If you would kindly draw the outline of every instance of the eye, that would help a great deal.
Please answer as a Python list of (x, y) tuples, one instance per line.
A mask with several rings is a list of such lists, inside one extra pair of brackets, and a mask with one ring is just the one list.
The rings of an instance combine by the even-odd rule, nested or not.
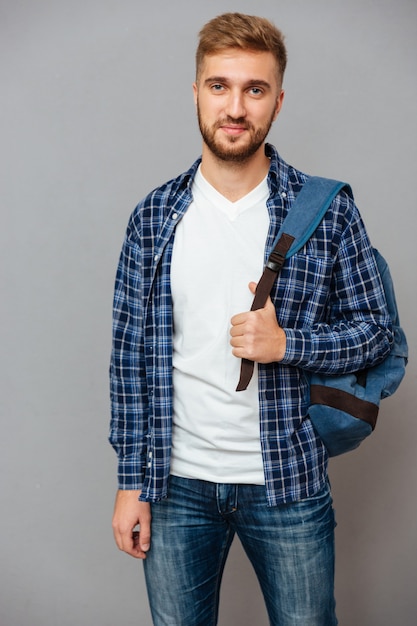
[(216, 93), (220, 92), (224, 89), (222, 85), (218, 83), (216, 83), (211, 85), (211, 90)]
[(252, 95), (257, 96), (259, 96), (263, 94), (263, 90), (261, 88), (257, 87), (251, 87), (249, 91)]

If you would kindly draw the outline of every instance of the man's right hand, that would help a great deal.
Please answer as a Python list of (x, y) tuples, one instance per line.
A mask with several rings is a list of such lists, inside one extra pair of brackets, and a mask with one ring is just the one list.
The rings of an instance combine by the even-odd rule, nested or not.
[[(150, 549), (151, 531), (151, 510), (150, 503), (146, 502), (139, 502), (138, 499), (141, 492), (136, 490), (119, 490), (116, 495), (112, 526), (116, 543), (119, 549), (136, 558), (142, 559), (146, 559), (146, 552)], [(139, 531), (133, 529), (139, 524)]]

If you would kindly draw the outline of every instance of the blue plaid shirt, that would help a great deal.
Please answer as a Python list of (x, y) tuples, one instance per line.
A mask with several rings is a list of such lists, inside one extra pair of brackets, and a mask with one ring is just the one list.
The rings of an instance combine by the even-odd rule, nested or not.
[[(284, 361), (258, 366), (260, 433), (268, 505), (300, 500), (313, 494), (323, 486), (327, 472), (327, 453), (308, 420), (308, 372), (334, 374), (350, 372), (378, 363), (389, 352), (392, 338), (384, 294), (369, 241), (359, 213), (351, 197), (342, 191), (333, 202), (315, 233), (300, 252), (288, 259), (275, 284), (271, 296), (276, 306), (278, 323), (286, 330), (287, 344)], [(170, 264), (176, 226), (192, 201), (191, 185), (200, 160), (187, 172), (150, 193), (136, 208), (130, 218), (117, 272), (114, 301), (113, 345), (110, 370), (112, 415), (109, 439), (119, 457), (119, 489), (142, 489), (140, 500), (153, 501), (166, 497), (169, 472), (173, 409), (172, 360), (173, 313), (170, 286)], [(266, 260), (282, 221), (307, 177), (283, 161), (273, 146), (266, 144), (266, 152), (271, 161), (268, 179), (270, 194), (267, 204), (270, 217), (270, 224), (265, 250)]]

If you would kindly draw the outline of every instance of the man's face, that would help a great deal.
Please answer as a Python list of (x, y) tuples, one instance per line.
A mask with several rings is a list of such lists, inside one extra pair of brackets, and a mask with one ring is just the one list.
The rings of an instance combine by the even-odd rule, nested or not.
[(205, 58), (197, 82), (193, 86), (200, 130), (206, 147), (212, 154), (222, 161), (235, 162), (245, 162), (258, 151), (263, 144), (271, 126), (281, 109), (284, 93), (281, 88), (277, 71), (276, 61), (271, 52), (244, 51), (237, 49), (229, 49), (222, 52)]

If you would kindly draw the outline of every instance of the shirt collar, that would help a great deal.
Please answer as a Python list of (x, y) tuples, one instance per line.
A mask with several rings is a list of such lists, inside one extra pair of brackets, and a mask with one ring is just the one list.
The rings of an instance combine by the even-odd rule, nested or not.
[(279, 155), (277, 150), (272, 144), (266, 143), (265, 146), (265, 154), (270, 160), (270, 167), (268, 177), (268, 183), (270, 190), (271, 196), (275, 196), (279, 193), (286, 192), (288, 185), (288, 165)]
[[(265, 154), (270, 160), (270, 167), (268, 175), (268, 185), (272, 196), (287, 190), (288, 184), (288, 165), (280, 156), (273, 144), (265, 143)], [(191, 187), (196, 173), (201, 162), (201, 157), (199, 157), (193, 164), (189, 170), (184, 173), (180, 183), (180, 187), (188, 188), (189, 193), (191, 193)]]

